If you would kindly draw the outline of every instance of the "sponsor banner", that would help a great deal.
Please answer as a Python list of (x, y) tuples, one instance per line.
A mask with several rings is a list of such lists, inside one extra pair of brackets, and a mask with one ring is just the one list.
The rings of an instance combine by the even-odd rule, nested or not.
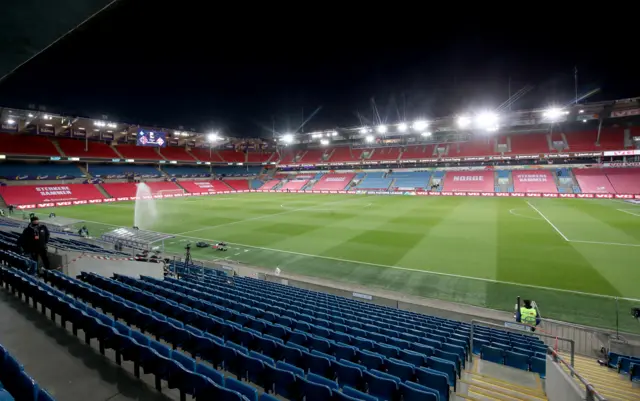
[(621, 110), (613, 111), (611, 113), (611, 117), (614, 118), (626, 117), (635, 116), (639, 116), (640, 114), (640, 108), (636, 108), (634, 109)]
[(369, 300), (371, 300), (374, 298), (370, 295), (365, 294), (354, 292), (353, 292), (353, 297)]
[(575, 198), (576, 196), (576, 194), (569, 194), (565, 193), (561, 193), (557, 195), (561, 198)]
[(91, 204), (102, 203), (103, 201), (103, 199), (93, 199), (88, 201), (90, 205)]
[(631, 162), (627, 163), (603, 163), (603, 166), (606, 167), (615, 168), (634, 167), (640, 167), (640, 162)]
[(62, 202), (56, 202), (56, 206), (68, 206), (72, 205), (72, 202), (70, 201), (64, 201)]
[(6, 122), (2, 122), (1, 126), (1, 130), (5, 132), (17, 132), (18, 130), (18, 125), (17, 123), (9, 124)]
[(165, 147), (167, 143), (166, 133), (162, 132), (154, 131), (150, 131), (139, 129), (137, 133), (137, 146)]
[(72, 201), (73, 205), (79, 205), (86, 204), (89, 202), (86, 200), (78, 200), (76, 201)]
[[(72, 136), (76, 138), (85, 138), (87, 134), (86, 133), (84, 130), (74, 129), (72, 132)], [(113, 135), (112, 138), (110, 139), (113, 139)]]
[(42, 204), (37, 204), (38, 209), (39, 208), (43, 208), (54, 207), (55, 205), (55, 203), (40, 203)]
[(37, 130), (37, 134), (40, 135), (55, 135), (55, 129), (52, 125), (51, 127), (44, 125), (38, 125)]
[(32, 209), (36, 208), (36, 205), (34, 204), (27, 204), (23, 205), (18, 205), (16, 206), (17, 208), (22, 210), (25, 209)]
[(101, 201), (107, 203), (110, 202), (114, 202), (117, 200), (114, 198), (106, 198)]
[(612, 194), (594, 194), (594, 197), (597, 198), (607, 199), (611, 199), (615, 196)]
[(628, 150), (610, 151), (606, 151), (604, 152), (604, 156), (629, 156), (640, 155), (640, 149), (635, 149), (633, 150)]
[(628, 194), (616, 194), (615, 197), (617, 199), (634, 199), (634, 195)]
[(117, 201), (129, 201), (129, 197), (119, 197), (118, 196)]

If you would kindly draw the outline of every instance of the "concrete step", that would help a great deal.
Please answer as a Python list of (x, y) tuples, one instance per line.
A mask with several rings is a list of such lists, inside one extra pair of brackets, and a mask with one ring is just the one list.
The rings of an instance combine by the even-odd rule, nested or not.
[(536, 401), (543, 401), (547, 399), (543, 393), (539, 393), (535, 394), (522, 387), (499, 383), (492, 383), (481, 378), (476, 377), (471, 380), (460, 380), (460, 392), (464, 394), (464, 389), (465, 385), (469, 389), (481, 390), (488, 394), (496, 395), (519, 400)]
[(523, 388), (535, 394), (541, 393), (544, 394), (544, 390), (542, 386), (540, 376), (536, 373), (526, 371), (486, 361), (476, 358), (474, 360), (470, 371), (465, 372), (466, 375), (471, 375), (480, 376), (483, 380), (499, 384), (503, 384), (511, 386), (515, 388)]

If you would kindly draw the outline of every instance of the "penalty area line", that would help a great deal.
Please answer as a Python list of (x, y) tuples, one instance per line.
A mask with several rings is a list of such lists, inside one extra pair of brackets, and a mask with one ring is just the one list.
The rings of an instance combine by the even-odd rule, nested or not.
[(570, 241), (553, 223), (539, 210), (528, 201), (525, 202), (532, 208), (558, 233), (565, 241), (570, 242)]

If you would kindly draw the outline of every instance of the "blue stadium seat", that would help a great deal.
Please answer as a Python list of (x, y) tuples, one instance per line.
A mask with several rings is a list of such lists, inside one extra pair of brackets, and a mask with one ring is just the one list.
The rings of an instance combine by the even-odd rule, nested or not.
[(400, 378), (404, 381), (408, 380), (412, 381), (415, 375), (415, 370), (414, 366), (403, 361), (398, 360), (393, 358), (391, 358), (386, 362), (389, 375), (390, 374), (396, 376)]
[(300, 388), (300, 394), (304, 397), (305, 401), (324, 401), (332, 399), (332, 390), (328, 386), (321, 384), (316, 383), (308, 380), (303, 377), (298, 376), (296, 379)]
[(443, 401), (448, 401), (449, 397), (449, 388), (455, 384), (455, 382), (450, 383), (448, 376), (442, 372), (427, 368), (418, 368), (416, 371), (416, 376), (418, 383), (426, 387), (436, 390), (440, 395), (440, 399)]
[(350, 386), (354, 388), (362, 388), (363, 382), (363, 377), (362, 372), (366, 370), (366, 367), (343, 360), (340, 360), (334, 363), (334, 367), (336, 375), (337, 380), (341, 387), (344, 387), (346, 385)]
[(403, 401), (439, 401), (439, 394), (435, 391), (419, 384), (411, 382), (400, 383), (399, 387), (400, 393), (401, 391)]
[(505, 351), (504, 364), (511, 367), (524, 370), (529, 370), (529, 357), (526, 355), (511, 351)]
[(338, 383), (334, 380), (330, 380), (314, 373), (310, 373), (307, 375), (307, 379), (311, 382), (323, 385), (328, 387), (333, 391), (338, 391), (339, 389)]
[(503, 349), (491, 346), (483, 346), (480, 354), (482, 359), (492, 362), (500, 364), (504, 364), (504, 351)]
[(343, 391), (342, 393), (347, 396), (352, 397), (351, 399), (357, 400), (370, 401), (378, 401), (378, 398), (372, 395), (367, 394), (350, 387), (351, 386), (345, 386), (343, 387)]
[(364, 379), (368, 386), (369, 394), (383, 400), (395, 400), (398, 396), (398, 383), (399, 379), (396, 381), (386, 378), (381, 377), (373, 372), (374, 370), (363, 372)]
[(546, 375), (546, 359), (534, 357), (530, 357), (530, 370), (533, 372), (540, 374), (540, 377), (544, 379)]
[(228, 389), (236, 392), (246, 397), (248, 401), (258, 401), (258, 393), (256, 389), (240, 381), (230, 377), (226, 377), (224, 382), (224, 386)]

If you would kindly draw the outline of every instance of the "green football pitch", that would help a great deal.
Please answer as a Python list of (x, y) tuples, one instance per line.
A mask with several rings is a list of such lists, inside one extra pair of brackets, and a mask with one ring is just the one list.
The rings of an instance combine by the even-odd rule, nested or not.
[[(228, 252), (192, 248), (195, 259), (224, 258), (270, 269), (373, 287), (408, 294), (512, 311), (516, 296), (537, 300), (544, 317), (614, 329), (618, 310), (621, 331), (640, 332), (640, 325), (629, 314), (631, 306), (640, 305), (640, 266), (640, 206), (616, 200), (340, 195), (266, 193), (249, 193), (157, 200), (158, 219), (145, 223), (141, 228), (176, 235), (165, 243), (168, 251), (183, 253), (187, 242), (222, 240), (230, 244)], [(58, 208), (57, 215), (85, 220), (93, 236), (120, 226), (133, 226), (134, 202), (121, 202)], [(50, 210), (38, 210), (44, 217)]]

